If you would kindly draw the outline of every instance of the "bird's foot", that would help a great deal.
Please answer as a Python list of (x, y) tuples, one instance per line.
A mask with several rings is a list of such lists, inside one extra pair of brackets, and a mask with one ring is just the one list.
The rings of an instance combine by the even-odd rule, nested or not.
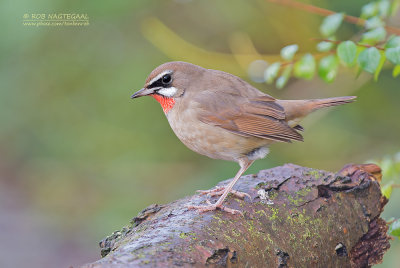
[(208, 199), (207, 201), (208, 205), (200, 206), (187, 205), (186, 207), (189, 209), (193, 209), (198, 211), (201, 212), (214, 211), (218, 209), (225, 211), (232, 214), (241, 214), (243, 217), (243, 213), (241, 211), (226, 207), (221, 204), (222, 205), (216, 204), (218, 203), (212, 204)]
[[(201, 194), (199, 195), (206, 195), (212, 197), (216, 196), (220, 196), (224, 193), (225, 189), (225, 187), (223, 186), (210, 190), (201, 190), (195, 191)], [(230, 193), (239, 198), (243, 200), (246, 195), (250, 200), (251, 198), (252, 197), (248, 194), (243, 192), (235, 191), (237, 190), (232, 190), (228, 193)]]

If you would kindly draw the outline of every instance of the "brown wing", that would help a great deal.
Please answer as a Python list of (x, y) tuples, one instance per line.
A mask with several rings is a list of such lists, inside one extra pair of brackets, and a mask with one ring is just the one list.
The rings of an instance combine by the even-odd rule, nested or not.
[(202, 94), (202, 111), (199, 116), (199, 120), (205, 123), (215, 125), (242, 136), (250, 136), (285, 142), (290, 142), (293, 140), (303, 141), (303, 137), (295, 130), (288, 125), (285, 120), (285, 113), (283, 107), (276, 103), (274, 98), (267, 95), (261, 96), (256, 96), (251, 98), (230, 94), (214, 92), (208, 92), (206, 96)]

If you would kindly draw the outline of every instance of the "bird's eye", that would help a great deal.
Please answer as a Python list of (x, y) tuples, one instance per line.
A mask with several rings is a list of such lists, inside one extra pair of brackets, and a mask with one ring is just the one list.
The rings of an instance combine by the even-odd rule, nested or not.
[(169, 74), (165, 74), (162, 78), (162, 84), (165, 85), (169, 85), (171, 83), (172, 79), (171, 75)]

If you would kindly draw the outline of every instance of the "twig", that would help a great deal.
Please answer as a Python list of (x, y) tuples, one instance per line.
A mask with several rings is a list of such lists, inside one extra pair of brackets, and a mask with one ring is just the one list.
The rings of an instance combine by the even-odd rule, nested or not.
[[(311, 38), (311, 40), (321, 41), (330, 42), (336, 44), (340, 44), (342, 41), (333, 40), (321, 38)], [(359, 46), (369, 48), (374, 47), (378, 49), (379, 50), (381, 50), (385, 51), (386, 49), (382, 47), (378, 46), (369, 45), (367, 44), (363, 44), (355, 42), (356, 45)]]
[[(292, 0), (265, 0), (269, 2), (278, 4), (292, 7), (312, 13), (317, 14), (323, 16), (328, 16), (336, 13), (338, 13), (333, 11), (308, 4), (302, 3)], [(362, 26), (364, 26), (366, 22), (366, 20), (353, 16), (348, 15), (344, 15), (344, 20), (350, 23)], [(390, 26), (385, 26), (386, 31), (393, 34), (400, 35), (400, 29)]]

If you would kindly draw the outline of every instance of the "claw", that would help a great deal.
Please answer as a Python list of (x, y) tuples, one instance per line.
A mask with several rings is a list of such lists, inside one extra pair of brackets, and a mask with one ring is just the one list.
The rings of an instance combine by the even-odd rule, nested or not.
[[(220, 196), (224, 193), (225, 187), (217, 187), (217, 188), (210, 190), (199, 190), (195, 191), (197, 192), (201, 195), (206, 195), (210, 197), (219, 196)], [(250, 200), (252, 199), (250, 195), (246, 193), (237, 191), (235, 190), (231, 190), (230, 193), (239, 198), (243, 200), (246, 195)]]
[(220, 205), (212, 204), (208, 199), (207, 202), (208, 205), (204, 206), (199, 206), (187, 205), (186, 207), (189, 209), (194, 209), (200, 211), (198, 212), (202, 212), (213, 211), (219, 209), (223, 211), (225, 211), (234, 215), (237, 214), (241, 214), (243, 217), (243, 213), (241, 211), (230, 208)]
[(200, 194), (201, 195), (207, 195), (205, 194), (209, 195), (213, 193), (222, 191), (226, 188), (224, 187), (216, 187), (216, 188), (209, 190), (197, 190), (196, 192)]

